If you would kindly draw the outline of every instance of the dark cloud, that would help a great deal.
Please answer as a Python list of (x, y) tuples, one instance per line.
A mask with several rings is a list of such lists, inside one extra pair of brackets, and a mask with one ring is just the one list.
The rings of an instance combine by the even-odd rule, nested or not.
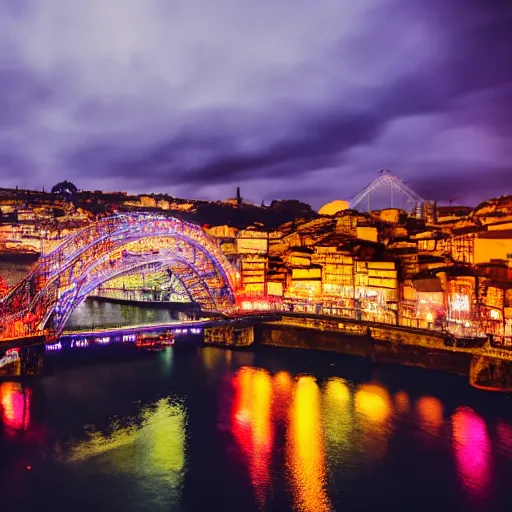
[(84, 188), (112, 187), (136, 191), (157, 190), (217, 198), (241, 183), (255, 201), (286, 193), (317, 205), (332, 199), (351, 197), (382, 168), (391, 168), (426, 198), (445, 200), (456, 195), (476, 201), (510, 188), (511, 123), (508, 111), (512, 96), (512, 2), (496, 0), (319, 0), (315, 3), (262, 1), (243, 7), (235, 0), (224, 0), (214, 6), (206, 0), (199, 1), (201, 17), (190, 2), (155, 0), (112, 0), (106, 8), (102, 0), (78, 0), (56, 12), (51, 0), (0, 2), (0, 44), (5, 50), (0, 56), (0, 127), (0, 176), (6, 180), (21, 169), (31, 168), (24, 155), (29, 151), (35, 187), (68, 177)]
[(450, 172), (446, 172), (436, 180), (429, 179), (428, 174), (417, 178), (411, 185), (422, 197), (437, 201), (441, 201), (454, 200), (459, 203), (463, 202), (474, 203), (480, 198), (486, 198), (508, 194), (512, 189), (512, 164), (511, 166), (495, 169), (490, 169), (484, 170), (480, 168), (474, 169), (465, 169), (459, 174), (455, 176)]
[(4, 67), (0, 66), (0, 82), (2, 89), (0, 96), (0, 128), (8, 129), (17, 127), (21, 124), (26, 124), (31, 122), (31, 116), (38, 107), (47, 103), (51, 100), (53, 94), (52, 89), (48, 84), (37, 75), (28, 70), (17, 65), (10, 67)]

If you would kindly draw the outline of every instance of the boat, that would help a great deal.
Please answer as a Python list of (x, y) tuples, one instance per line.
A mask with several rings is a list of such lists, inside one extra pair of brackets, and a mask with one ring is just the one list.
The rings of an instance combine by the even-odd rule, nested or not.
[(167, 347), (173, 346), (175, 341), (175, 335), (169, 331), (164, 333), (138, 334), (136, 340), (136, 347), (141, 349), (150, 350), (161, 350)]

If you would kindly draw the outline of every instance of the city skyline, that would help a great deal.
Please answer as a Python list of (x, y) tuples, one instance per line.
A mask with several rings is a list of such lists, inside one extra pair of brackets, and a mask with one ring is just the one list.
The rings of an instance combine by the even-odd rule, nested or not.
[(298, 2), (275, 5), (267, 0), (241, 7), (238, 2), (144, 2), (137, 0), (109, 3), (108, 9), (101, 0), (62, 2), (47, 0), (0, 0), (0, 63), (0, 83), (4, 92), (0, 100), (0, 179), (4, 187), (48, 188), (66, 178), (81, 188), (168, 193), (176, 197), (222, 199), (232, 195), (239, 184), (244, 197), (256, 201), (294, 197), (317, 207), (333, 199), (349, 199), (376, 177), (378, 169), (390, 169), (426, 199), (472, 204), (512, 190), (510, 119), (506, 108), (512, 98), (512, 74), (506, 60), (512, 52), (512, 37), (507, 29), (512, 19), (512, 7), (504, 1), (381, 0)]

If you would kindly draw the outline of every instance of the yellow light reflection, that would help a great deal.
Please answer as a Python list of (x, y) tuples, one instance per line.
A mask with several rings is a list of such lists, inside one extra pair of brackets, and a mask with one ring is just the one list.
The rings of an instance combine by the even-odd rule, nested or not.
[(72, 446), (67, 461), (71, 463), (96, 462), (99, 470), (108, 472), (113, 465), (117, 472), (124, 472), (131, 476), (135, 475), (139, 485), (156, 489), (163, 484), (175, 488), (180, 484), (185, 457), (185, 408), (180, 404), (173, 404), (167, 399), (161, 399), (154, 405), (143, 410), (138, 422), (132, 421), (128, 426), (120, 426), (117, 422), (112, 425), (110, 434), (93, 431), (88, 433), (88, 439)]
[(436, 433), (443, 424), (443, 407), (440, 401), (436, 398), (429, 396), (424, 396), (419, 399), (416, 404), (416, 408), (419, 418), (421, 428), (430, 433)]
[(326, 490), (326, 481), (325, 458), (319, 406), (319, 391), (316, 381), (311, 377), (301, 377), (296, 385), (292, 407), (290, 414), (289, 436), (287, 446), (287, 456), (289, 467), (291, 468), (295, 502), (296, 508), (302, 512), (319, 512), (331, 510)]
[(216, 347), (204, 347), (201, 351), (202, 360), (207, 370), (212, 371), (215, 369), (221, 360), (225, 355), (223, 350)]
[(234, 379), (235, 395), (232, 414), (232, 430), (248, 461), (249, 471), (258, 502), (263, 508), (270, 486), (270, 464), (272, 452), (273, 434), (271, 423), (271, 405), (272, 387), (270, 375), (265, 371), (252, 368), (242, 368)]
[(350, 434), (354, 423), (353, 414), (353, 410), (350, 403), (350, 391), (345, 381), (340, 378), (332, 378), (327, 381), (323, 397), (324, 413), (324, 428), (330, 454), (329, 457), (335, 456), (337, 460), (340, 454), (338, 449), (342, 446), (346, 448), (350, 445)]
[(399, 391), (394, 395), (394, 399), (395, 409), (398, 413), (403, 414), (408, 414), (410, 406), (410, 401), (408, 396), (405, 391)]

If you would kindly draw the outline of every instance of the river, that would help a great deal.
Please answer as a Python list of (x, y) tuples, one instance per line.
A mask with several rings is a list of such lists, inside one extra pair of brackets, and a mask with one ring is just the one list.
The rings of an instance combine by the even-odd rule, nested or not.
[(66, 329), (73, 330), (79, 329), (86, 330), (97, 328), (103, 328), (136, 325), (152, 325), (178, 322), (187, 319), (186, 313), (170, 309), (156, 309), (149, 306), (147, 307), (128, 304), (119, 304), (91, 299), (87, 299), (76, 307), (71, 314), (66, 325)]
[(1, 510), (12, 511), (213, 511), (442, 510), (512, 510), (510, 483), (512, 472), (512, 416), (508, 397), (471, 390), (463, 378), (415, 369), (376, 366), (350, 357), (279, 349), (261, 349), (254, 352), (233, 351), (216, 348), (168, 349), (162, 352), (142, 355), (109, 346), (85, 355), (50, 354), (49, 375), (28, 385), (9, 381), (0, 384), (2, 428), (0, 454)]

